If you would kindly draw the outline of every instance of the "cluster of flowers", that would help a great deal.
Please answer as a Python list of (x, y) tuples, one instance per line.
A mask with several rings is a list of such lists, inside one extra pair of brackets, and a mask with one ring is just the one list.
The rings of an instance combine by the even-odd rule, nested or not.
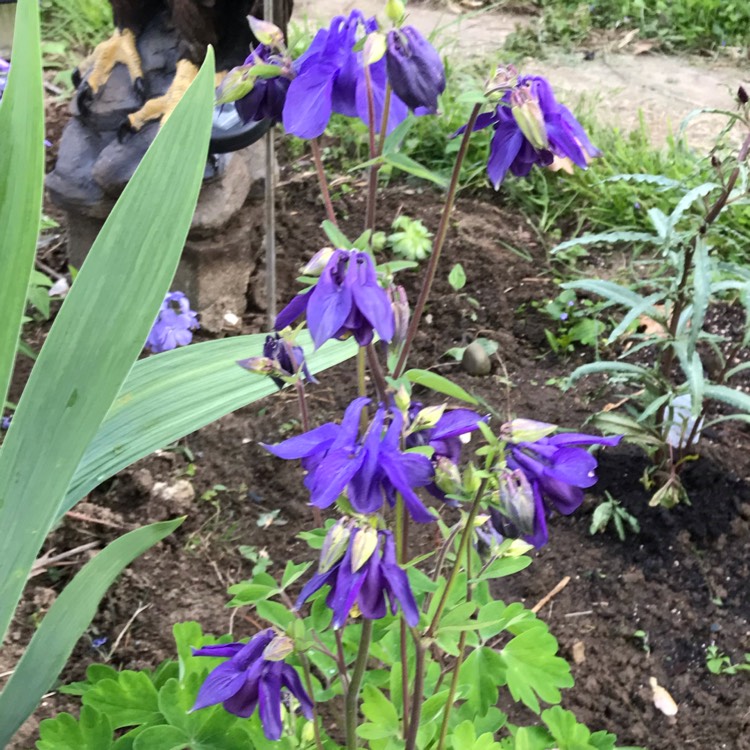
[(159, 353), (171, 350), (191, 343), (193, 336), (193, 331), (200, 327), (197, 318), (197, 314), (191, 309), (189, 301), (183, 292), (176, 291), (167, 294), (160, 308), (159, 312), (150, 332), (146, 344), (146, 348), (153, 353)]
[[(383, 516), (400, 501), (414, 522), (431, 523), (438, 517), (416, 493), (422, 487), (441, 502), (455, 504), (466, 495), (459, 466), (462, 446), (487, 418), (470, 410), (423, 406), (402, 392), (382, 394), (380, 404), (362, 396), (349, 403), (340, 422), (329, 422), (265, 449), (283, 460), (301, 460), (311, 505), (325, 510), (339, 501), (345, 514), (327, 530), (317, 570), (298, 595), (297, 609), (326, 585), (335, 628), (342, 628), (352, 614), (373, 620), (401, 611), (408, 626), (418, 627), (420, 612)], [(389, 132), (409, 114), (436, 113), (446, 76), (439, 55), (414, 27), (400, 26), (402, 13), (388, 13), (395, 26), (384, 35), (376, 21), (356, 10), (317, 33), (308, 50), (296, 60), (289, 58), (279, 29), (251, 18), (254, 35), (261, 43), (241, 67), (229, 73), (219, 93), (219, 102), (234, 101), (244, 120), (271, 118), (297, 137), (315, 138), (324, 132), (333, 113), (360, 118), (375, 131), (383, 123)], [(353, 337), (362, 348), (377, 338), (397, 348), (403, 343), (410, 313), (403, 288), (382, 288), (371, 254), (358, 250), (328, 249), (318, 252), (302, 273), (319, 278), (312, 288), (294, 297), (276, 318), (276, 333), (268, 336), (262, 356), (240, 361), (241, 366), (283, 382), (314, 382), (290, 327), (304, 317), (316, 350), (329, 340)], [(583, 434), (556, 434), (556, 426), (527, 420), (513, 420), (500, 430), (505, 450), (495, 469), (496, 482), (488, 498), (488, 518), (477, 534), (477, 545), (518, 537), (539, 548), (548, 541), (547, 518), (552, 510), (568, 515), (581, 505), (585, 489), (595, 484), (596, 461), (585, 446), (615, 444), (620, 440)], [(557, 102), (546, 80), (502, 67), (486, 89), (497, 100), (492, 112), (479, 116), (472, 129), (494, 128), (487, 172), (498, 187), (508, 172), (525, 177), (534, 165), (559, 169), (573, 163), (583, 168), (598, 152), (568, 109)], [(229, 657), (206, 680), (194, 708), (222, 703), (227, 711), (247, 718), (258, 708), (267, 738), (281, 737), (280, 703), (282, 687), (296, 697), (306, 716), (313, 706), (294, 669), (283, 661), (294, 649), (289, 640), (268, 629), (249, 641), (197, 650), (196, 655)], [(189, 305), (179, 303), (168, 329), (175, 335), (174, 315), (190, 330)]]

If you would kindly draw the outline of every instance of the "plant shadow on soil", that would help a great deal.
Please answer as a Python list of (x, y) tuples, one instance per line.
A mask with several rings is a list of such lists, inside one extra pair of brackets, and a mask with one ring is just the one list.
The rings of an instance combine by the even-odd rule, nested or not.
[[(607, 490), (641, 521), (642, 532), (621, 543), (611, 531), (593, 538), (588, 533), (592, 509), (601, 495), (590, 497), (576, 515), (551, 520), (551, 540), (525, 572), (499, 582), (498, 596), (534, 605), (566, 575), (572, 581), (541, 610), (567, 659), (577, 655), (575, 687), (564, 694), (563, 704), (592, 728), (617, 732), (620, 744), (639, 744), (655, 750), (750, 748), (750, 678), (711, 675), (705, 667), (705, 646), (713, 642), (739, 660), (750, 647), (750, 590), (746, 585), (750, 544), (750, 462), (746, 454), (747, 428), (724, 423), (706, 435), (705, 456), (686, 472), (693, 505), (669, 511), (647, 508), (647, 496), (639, 482), (646, 462), (637, 450), (624, 446), (601, 453), (597, 494)], [(257, 445), (258, 441), (274, 442), (300, 429), (293, 394), (284, 392), (228, 416), (180, 442), (193, 453), (195, 500), (165, 502), (154, 497), (153, 484), (184, 478), (189, 463), (183, 452), (167, 450), (145, 459), (95, 490), (75, 511), (122, 528), (67, 518), (44, 546), (62, 551), (93, 540), (103, 545), (131, 527), (185, 513), (189, 518), (176, 534), (135, 562), (108, 593), (91, 628), (79, 643), (62, 677), (64, 682), (83, 678), (86, 666), (103, 659), (136, 610), (148, 604), (129, 625), (110, 661), (114, 666), (132, 669), (151, 667), (173, 656), (172, 623), (194, 619), (210, 632), (246, 637), (258, 629), (253, 617), (225, 609), (227, 586), (250, 575), (252, 565), (237, 552), (241, 544), (267, 550), (277, 573), (288, 559), (304, 561), (314, 554), (295, 535), (312, 522), (299, 467), (272, 458)], [(436, 368), (482, 398), (499, 413), (530, 417), (577, 429), (606, 399), (606, 382), (592, 378), (565, 394), (548, 381), (566, 376), (587, 354), (564, 362), (550, 354), (544, 338), (545, 318), (528, 304), (554, 296), (556, 288), (533, 232), (493, 197), (485, 201), (469, 197), (458, 201), (435, 289), (411, 364)], [(278, 200), (279, 300), (288, 300), (297, 288), (294, 280), (301, 263), (326, 242), (318, 226), (323, 215), (313, 179), (293, 176), (285, 181)], [(0, 673), (12, 667), (38, 620), (75, 569), (59, 568), (31, 580), (0, 663)], [(308, 391), (314, 421), (337, 419), (354, 392), (350, 362), (324, 374)], [(398, 187), (380, 200), (379, 213), (385, 225), (401, 210), (436, 229), (442, 198), (431, 191)], [(443, 354), (451, 347), (464, 345), (480, 334), (500, 344), (491, 376), (473, 378)], [(33, 747), (36, 721), (75, 706), (65, 695), (48, 696), (12, 750)], [(343, 231), (356, 236), (364, 213), (360, 189), (338, 199)], [(676, 719), (666, 718), (652, 705), (649, 677), (655, 676), (681, 706)], [(469, 279), (463, 293), (455, 294), (447, 283), (448, 270), (460, 260)], [(263, 311), (249, 309), (245, 332), (262, 331)], [(401, 274), (412, 300), (420, 285), (420, 271)], [(280, 524), (258, 525), (264, 515), (278, 508)], [(506, 249), (498, 239), (529, 252), (531, 262)], [(227, 487), (210, 500), (198, 499), (217, 484)], [(97, 650), (91, 642), (103, 636), (109, 643)], [(648, 651), (636, 631), (648, 634)], [(533, 721), (533, 716), (520, 713), (512, 718)], [(25, 376), (17, 372), (16, 395)]]

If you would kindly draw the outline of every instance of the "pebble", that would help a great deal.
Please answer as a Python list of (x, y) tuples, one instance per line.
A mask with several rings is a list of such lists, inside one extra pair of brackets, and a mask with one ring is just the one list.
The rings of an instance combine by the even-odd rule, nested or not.
[(491, 370), (491, 362), (487, 353), (481, 344), (473, 341), (464, 351), (462, 359), (462, 366), (465, 371), (472, 375), (485, 376), (489, 374)]

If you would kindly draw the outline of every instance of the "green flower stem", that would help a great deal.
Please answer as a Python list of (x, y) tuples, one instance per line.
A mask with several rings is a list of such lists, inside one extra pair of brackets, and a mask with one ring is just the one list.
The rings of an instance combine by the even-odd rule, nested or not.
[(310, 142), (321, 194), (329, 221), (337, 227), (338, 223), (333, 206), (323, 165), (319, 142), (317, 138), (313, 138)]
[(425, 638), (429, 639), (433, 637), (437, 628), (448, 599), (461, 567), (460, 562), (467, 551), (469, 542), (472, 536), (474, 522), (478, 513), (488, 480), (486, 477), (481, 482), (474, 499), (464, 527), (454, 565), (447, 581), (431, 623), (425, 633)]
[(405, 750), (415, 750), (417, 736), (420, 725), (424, 694), (425, 664), (425, 659), (427, 647), (425, 643), (415, 634), (414, 638), (416, 650), (414, 690), (412, 698), (412, 709), (406, 741)]
[[(357, 355), (357, 371), (358, 395), (362, 397), (367, 395), (366, 378), (366, 347), (359, 347)], [(360, 426), (363, 435), (367, 428), (368, 420), (367, 412), (364, 408), (361, 413)]]
[(418, 300), (411, 319), (405, 343), (402, 349), (394, 374), (395, 379), (403, 374), (409, 353), (418, 329), (425, 306), (431, 291), (441, 253), (447, 234), (450, 216), (454, 205), (460, 177), (461, 168), (465, 158), (473, 129), (482, 106), (481, 104), (475, 104), (472, 111), (463, 136), (452, 174), (438, 230), (434, 239), (432, 251)]
[(387, 399), (387, 392), (388, 388), (382, 368), (373, 344), (367, 345), (367, 359), (369, 368), (379, 397), (385, 405)]
[(347, 750), (356, 750), (358, 745), (356, 730), (358, 723), (358, 699), (367, 663), (372, 635), (373, 624), (371, 620), (363, 618), (359, 648), (346, 697), (345, 702), (346, 746)]
[(314, 694), (309, 660), (305, 654), (299, 654), (303, 669), (303, 673), (305, 682), (305, 686), (312, 703), (314, 736), (317, 750), (323, 750), (323, 746), (320, 734), (320, 721), (314, 698)]
[[(444, 711), (437, 748), (437, 750), (444, 750), (451, 712), (454, 705), (458, 684), (460, 670), (463, 663), (465, 652), (467, 636), (467, 631), (463, 630), (461, 633), (458, 646), (458, 653), (453, 670), (449, 692)], [(471, 579), (471, 548), (466, 546), (466, 565), (467, 581)], [(467, 601), (471, 601), (472, 595), (472, 587), (467, 584)]]

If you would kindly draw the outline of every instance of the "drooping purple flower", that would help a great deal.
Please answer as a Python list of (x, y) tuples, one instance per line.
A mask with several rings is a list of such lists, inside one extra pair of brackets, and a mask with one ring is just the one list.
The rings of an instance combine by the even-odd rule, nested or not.
[(597, 459), (581, 446), (594, 445), (613, 446), (619, 443), (623, 436), (604, 437), (574, 433), (564, 433), (544, 437), (534, 442), (521, 442), (510, 445), (509, 469), (522, 471), (533, 491), (534, 505), (534, 517), (533, 532), (523, 537), (537, 548), (543, 546), (548, 540), (546, 517), (547, 511), (553, 509), (564, 515), (572, 514), (582, 503), (585, 490), (597, 482), (596, 473)]
[(385, 423), (387, 412), (382, 406), (378, 409), (365, 434), (360, 438), (360, 415), (370, 400), (363, 397), (354, 400), (347, 408), (341, 424), (329, 423), (275, 445), (264, 444), (265, 448), (274, 455), (286, 460), (301, 459), (303, 467), (307, 472), (304, 482), (311, 494), (310, 504), (326, 509), (345, 493), (353, 509), (358, 513), (369, 514), (379, 512), (386, 501), (393, 507), (396, 502), (396, 494), (400, 493), (411, 516), (416, 522), (430, 522), (435, 519), (415, 493), (415, 488), (429, 485), (434, 475), (433, 465), (425, 456), (399, 450), (404, 417), (396, 410), (390, 411), (390, 424), (386, 427)]
[(167, 294), (147, 339), (146, 348), (155, 353), (165, 352), (191, 343), (193, 336), (192, 332), (200, 327), (195, 312), (191, 310), (189, 300), (183, 292), (173, 292)]
[(3, 416), (0, 420), (0, 430), (4, 431), (9, 429), (12, 420), (12, 416)]
[(281, 121), (287, 94), (294, 72), (290, 59), (282, 56), (263, 45), (258, 45), (246, 59), (243, 68), (247, 69), (257, 65), (271, 65), (279, 67), (279, 75), (274, 77), (254, 76), (254, 82), (250, 92), (235, 102), (236, 109), (244, 122), (257, 121), (268, 119), (275, 123)]
[(585, 170), (590, 159), (602, 155), (589, 139), (583, 128), (567, 107), (558, 102), (547, 80), (539, 76), (520, 76), (513, 87), (503, 87), (504, 94), (493, 112), (480, 114), (473, 129), (479, 130), (492, 126), (494, 130), (487, 167), (488, 175), (496, 190), (503, 181), (508, 171), (519, 177), (527, 176), (534, 165), (570, 170), (570, 162)]
[(275, 330), (282, 330), (291, 324), (304, 313), (307, 317), (308, 328), (317, 349), (330, 338), (343, 339), (352, 334), (361, 347), (371, 343), (375, 331), (384, 341), (391, 341), (394, 334), (394, 314), (386, 292), (378, 285), (377, 274), (372, 259), (367, 253), (354, 250), (336, 250), (329, 259), (316, 285), (308, 291), (295, 297), (276, 317)]
[(287, 382), (301, 373), (302, 379), (313, 384), (318, 382), (311, 374), (305, 360), (304, 351), (302, 347), (291, 343), (277, 333), (267, 335), (264, 345), (262, 356), (254, 356), (237, 362), (240, 366), (253, 372), (269, 375), (280, 388)]
[[(362, 37), (377, 30), (378, 26), (375, 18), (366, 19), (361, 11), (353, 10), (348, 17), (338, 16), (333, 19), (328, 29), (319, 30), (309, 48), (296, 62), (297, 75), (289, 87), (283, 113), (283, 124), (286, 131), (304, 139), (316, 138), (324, 132), (333, 113), (338, 113), (350, 117), (357, 117), (369, 125), (368, 101), (362, 52), (354, 49)], [(387, 74), (385, 58), (369, 65), (374, 101), (375, 129), (379, 130), (384, 106)], [(392, 96), (386, 132), (390, 132), (408, 115), (407, 106), (396, 96)]]
[(412, 110), (419, 110), (423, 109), (432, 114), (437, 112), (438, 97), (445, 90), (446, 82), (444, 66), (439, 55), (432, 45), (412, 26), (406, 26), (389, 31), (387, 37), (386, 63), (388, 78), (394, 93)]
[[(441, 477), (450, 472), (459, 464), (462, 446), (472, 432), (477, 429), (480, 422), (487, 420), (469, 409), (460, 408), (445, 411), (433, 426), (408, 432), (405, 443), (407, 448), (430, 445), (434, 451), (432, 461)], [(419, 421), (423, 405), (419, 402), (412, 402), (407, 412), (411, 428)], [(445, 499), (446, 493), (434, 482), (426, 487), (432, 495), (440, 499)]]
[(315, 574), (302, 589), (296, 604), (297, 609), (313, 594), (327, 584), (331, 587), (326, 602), (333, 612), (333, 624), (336, 629), (342, 627), (353, 607), (357, 605), (363, 617), (374, 620), (383, 618), (387, 613), (387, 604), (394, 616), (399, 605), (408, 625), (416, 627), (421, 617), (405, 572), (397, 563), (395, 543), (391, 531), (353, 528), (345, 554), (339, 561)]
[(257, 634), (247, 643), (232, 643), (205, 647), (193, 650), (193, 656), (230, 657), (227, 661), (212, 670), (201, 687), (192, 711), (222, 703), (225, 710), (241, 718), (248, 718), (253, 715), (257, 706), (264, 733), (267, 739), (275, 741), (281, 738), (283, 727), (281, 717), (281, 692), (284, 687), (299, 701), (302, 712), (308, 719), (313, 719), (312, 700), (303, 687), (299, 675), (293, 667), (283, 662), (283, 658), (289, 651), (281, 641), (288, 641), (283, 637), (278, 637), (271, 628)]

